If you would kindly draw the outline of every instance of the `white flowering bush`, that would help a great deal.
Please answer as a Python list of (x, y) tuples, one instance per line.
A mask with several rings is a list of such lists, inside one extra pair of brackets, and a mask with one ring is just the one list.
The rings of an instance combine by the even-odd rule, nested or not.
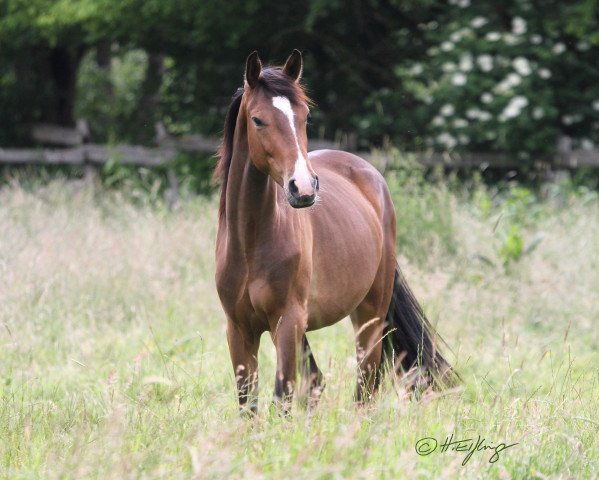
[(558, 138), (563, 135), (571, 137), (573, 147), (594, 148), (599, 142), (599, 36), (593, 15), (581, 11), (582, 3), (543, 1), (536, 3), (544, 9), (534, 9), (531, 2), (520, 0), (507, 7), (500, 2), (452, 0), (437, 20), (419, 25), (430, 45), (425, 58), (415, 59), (395, 69), (403, 84), (402, 92), (395, 92), (395, 96), (411, 95), (415, 106), (405, 114), (413, 119), (417, 130), (422, 132), (410, 147), (426, 146), (439, 150), (500, 151), (516, 156), (525, 162), (555, 151)]

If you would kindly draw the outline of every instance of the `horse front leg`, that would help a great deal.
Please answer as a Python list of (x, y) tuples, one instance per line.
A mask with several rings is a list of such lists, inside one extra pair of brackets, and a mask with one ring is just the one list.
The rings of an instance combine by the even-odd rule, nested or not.
[(302, 344), (307, 322), (307, 312), (299, 307), (287, 309), (271, 328), (272, 335), (276, 350), (277, 358), (277, 365), (275, 383), (274, 402), (286, 415), (290, 411), (294, 393), (296, 388), (296, 379), (297, 375), (298, 361), (302, 356)]
[(258, 365), (257, 357), (260, 339), (260, 335), (229, 319), (227, 326), (227, 338), (237, 386), (239, 406), (242, 413), (257, 414)]

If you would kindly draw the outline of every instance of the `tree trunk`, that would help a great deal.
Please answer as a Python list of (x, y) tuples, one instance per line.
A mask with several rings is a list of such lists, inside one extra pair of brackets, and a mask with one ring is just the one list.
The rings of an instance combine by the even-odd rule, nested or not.
[(74, 111), (76, 96), (76, 86), (77, 74), (83, 51), (80, 49), (71, 49), (63, 47), (59, 47), (51, 50), (48, 58), (50, 72), (54, 89), (54, 98), (48, 102), (48, 108), (45, 112), (44, 116), (44, 120), (61, 125), (72, 126), (75, 124), (74, 117)]
[(157, 120), (158, 107), (160, 102), (160, 91), (164, 69), (164, 55), (155, 53), (148, 53), (148, 64), (144, 81), (142, 87), (142, 93), (138, 103), (137, 114), (137, 120), (140, 124), (139, 136), (138, 140), (145, 144), (154, 138), (155, 131), (154, 126)]

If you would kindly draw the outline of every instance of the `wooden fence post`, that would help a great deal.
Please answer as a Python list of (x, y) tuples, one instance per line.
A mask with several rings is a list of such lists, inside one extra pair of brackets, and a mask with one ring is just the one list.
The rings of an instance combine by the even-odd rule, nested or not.
[(83, 154), (84, 170), (84, 181), (86, 185), (93, 188), (99, 180), (99, 174), (97, 166), (92, 163), (89, 158), (87, 146), (90, 144), (91, 136), (89, 125), (86, 119), (78, 119), (76, 127), (77, 131), (81, 134)]
[[(175, 210), (178, 204), (179, 198), (179, 181), (171, 160), (171, 161), (167, 168), (167, 187), (164, 194), (166, 204), (169, 211)], [(160, 121), (155, 123), (155, 142), (159, 148), (164, 144), (168, 144), (168, 140), (172, 141), (172, 138), (163, 122)]]
[[(572, 139), (567, 136), (560, 136), (557, 141), (556, 150), (559, 158), (564, 157), (569, 157), (572, 153)], [(562, 165), (557, 166), (553, 165), (551, 170), (553, 171), (553, 177), (551, 180), (556, 183), (562, 183), (570, 179), (570, 174), (569, 170)]]

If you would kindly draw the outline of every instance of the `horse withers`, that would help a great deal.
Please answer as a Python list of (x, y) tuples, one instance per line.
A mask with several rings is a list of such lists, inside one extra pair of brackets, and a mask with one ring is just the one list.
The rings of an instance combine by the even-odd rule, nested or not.
[(236, 379), (240, 407), (255, 412), (257, 408), (258, 365), (257, 354), (262, 333), (269, 331), (276, 348), (275, 400), (287, 412), (296, 387), (297, 368), (301, 369), (302, 389), (314, 403), (322, 390), (322, 377), (304, 332), (329, 326), (349, 315), (355, 330), (358, 371), (357, 402), (371, 398), (377, 387), (385, 364), (406, 370), (416, 367), (430, 380), (446, 377), (452, 369), (436, 349), (435, 334), (400, 273), (396, 257), (396, 218), (391, 196), (382, 175), (366, 161), (351, 153), (329, 150), (307, 152), (306, 124), (311, 104), (299, 82), (303, 66), (302, 54), (296, 49), (282, 67), (263, 68), (257, 52), (250, 54), (246, 63), (244, 86), (234, 96), (226, 118), (216, 175), (222, 184), (216, 245), (216, 285), (227, 319), (227, 337)]

